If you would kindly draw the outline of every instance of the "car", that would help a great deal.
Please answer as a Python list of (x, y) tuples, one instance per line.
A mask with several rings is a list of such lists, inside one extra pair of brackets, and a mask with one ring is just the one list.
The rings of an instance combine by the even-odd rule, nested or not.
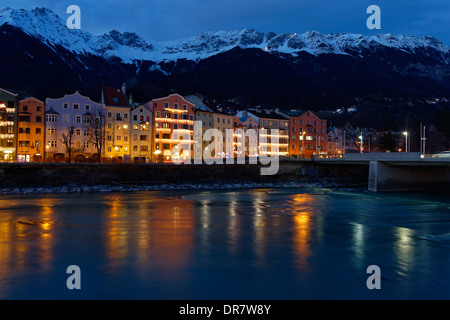
[(450, 159), (450, 151), (442, 151), (444, 152), (440, 152), (432, 155), (432, 158), (446, 158)]

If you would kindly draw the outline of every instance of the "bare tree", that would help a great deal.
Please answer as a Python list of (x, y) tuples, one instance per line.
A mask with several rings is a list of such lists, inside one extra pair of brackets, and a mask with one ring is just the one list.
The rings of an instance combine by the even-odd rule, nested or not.
[(87, 135), (89, 139), (89, 143), (91, 143), (95, 147), (100, 163), (102, 160), (102, 154), (104, 146), (106, 142), (105, 119), (105, 114), (103, 110), (94, 109), (90, 114), (90, 118), (85, 125), (87, 131)]
[(75, 130), (74, 131), (74, 126), (69, 126), (63, 130), (61, 142), (63, 143), (66, 148), (66, 151), (68, 155), (68, 162), (72, 162), (73, 141)]

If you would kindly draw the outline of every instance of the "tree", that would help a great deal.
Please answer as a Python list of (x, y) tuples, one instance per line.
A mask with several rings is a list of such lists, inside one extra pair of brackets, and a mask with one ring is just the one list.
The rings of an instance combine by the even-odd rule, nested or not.
[(94, 145), (99, 160), (101, 163), (103, 149), (106, 142), (105, 119), (105, 115), (104, 111), (97, 109), (90, 113), (90, 120), (86, 124), (87, 134), (90, 144)]
[(63, 143), (66, 148), (66, 151), (68, 155), (68, 162), (70, 162), (72, 161), (73, 141), (75, 130), (74, 131), (74, 126), (69, 126), (63, 130), (61, 142)]

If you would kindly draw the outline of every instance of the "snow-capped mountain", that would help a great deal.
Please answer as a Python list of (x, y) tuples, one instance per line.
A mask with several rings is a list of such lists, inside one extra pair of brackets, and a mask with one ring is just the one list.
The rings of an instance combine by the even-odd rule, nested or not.
[(184, 94), (201, 93), (223, 101), (234, 100), (246, 104), (272, 104), (289, 107), (313, 103), (331, 108), (357, 96), (368, 95), (413, 96), (450, 95), (450, 48), (434, 38), (383, 34), (372, 36), (344, 33), (326, 35), (315, 31), (298, 34), (288, 34), (264, 33), (249, 29), (231, 31), (207, 32), (195, 37), (163, 42), (149, 41), (134, 33), (113, 31), (97, 36), (82, 30), (67, 29), (66, 22), (49, 9), (20, 10), (0, 8), (0, 87), (15, 91), (19, 90), (42, 99), (61, 96), (81, 90), (95, 98), (101, 85), (121, 87), (123, 82), (127, 83), (136, 101), (143, 101), (175, 91)]
[(430, 50), (440, 53), (442, 60), (448, 63), (449, 47), (435, 39), (431, 37), (397, 36), (386, 34), (382, 34), (375, 36), (365, 36), (358, 34), (343, 33), (326, 35), (316, 31), (312, 31), (299, 34), (277, 34), (270, 32), (266, 34), (249, 29), (230, 31), (206, 32), (198, 36), (183, 39), (164, 42), (147, 41), (134, 33), (121, 33), (115, 30), (100, 36), (95, 36), (82, 30), (71, 30), (66, 27), (65, 21), (49, 9), (43, 8), (37, 8), (30, 11), (7, 8), (0, 10), (0, 25), (7, 24), (19, 28), (27, 34), (40, 40), (50, 47), (60, 46), (74, 53), (86, 55), (95, 55), (105, 57), (117, 57), (126, 63), (132, 63), (136, 60), (142, 60), (158, 62), (185, 59), (195, 61), (208, 58), (214, 55), (228, 51), (236, 47), (244, 48), (256, 48), (272, 53), (290, 54), (295, 56), (302, 51), (313, 55), (328, 54), (360, 55), (362, 51), (367, 50), (373, 52), (381, 47), (392, 48), (413, 54), (420, 50)]

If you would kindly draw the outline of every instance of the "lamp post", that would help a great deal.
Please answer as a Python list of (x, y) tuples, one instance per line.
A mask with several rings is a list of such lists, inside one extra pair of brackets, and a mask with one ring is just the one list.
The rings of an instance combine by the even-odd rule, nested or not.
[(360, 141), (360, 153), (363, 153), (363, 137), (362, 132), (360, 136), (359, 135)]
[(405, 135), (405, 152), (409, 152), (408, 143), (408, 132), (404, 131), (406, 132), (403, 132), (403, 135)]

